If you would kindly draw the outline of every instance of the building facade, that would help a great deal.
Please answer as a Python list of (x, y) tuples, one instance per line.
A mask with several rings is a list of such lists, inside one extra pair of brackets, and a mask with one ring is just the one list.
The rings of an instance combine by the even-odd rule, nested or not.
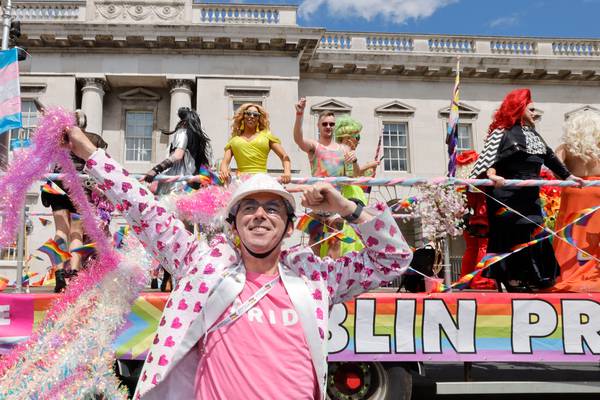
[[(480, 150), (494, 111), (506, 93), (517, 87), (529, 87), (542, 117), (538, 128), (552, 147), (558, 144), (566, 117), (582, 108), (600, 109), (600, 40), (530, 38), (341, 32), (298, 26), (295, 6), (194, 4), (191, 0), (48, 0), (13, 1), (13, 17), (21, 21), (22, 37), (16, 42), (32, 55), (20, 67), (25, 129), (15, 135), (27, 136), (27, 131), (35, 126), (37, 116), (32, 99), (40, 99), (44, 104), (83, 109), (88, 117), (88, 130), (100, 134), (109, 145), (109, 153), (132, 172), (145, 172), (167, 155), (168, 138), (159, 131), (172, 129), (177, 121), (176, 110), (181, 106), (190, 106), (198, 111), (205, 129), (212, 140), (215, 163), (220, 159), (229, 136), (232, 113), (243, 102), (259, 102), (270, 112), (272, 132), (280, 137), (291, 158), (294, 172), (301, 177), (309, 174), (308, 158), (293, 144), (294, 103), (301, 97), (308, 99), (304, 125), (305, 136), (317, 137), (316, 116), (322, 109), (352, 115), (364, 124), (358, 158), (364, 162), (373, 159), (381, 134), (385, 157), (377, 173), (381, 177), (415, 176), (432, 177), (444, 175), (447, 163), (444, 139), (457, 58), (461, 58), (461, 94), (459, 148)], [(35, 225), (29, 248), (35, 248), (53, 234), (51, 229)], [(373, 196), (386, 200), (401, 196), (409, 190), (381, 190)], [(275, 173), (282, 170), (279, 160), (271, 156), (268, 167)], [(32, 210), (43, 210), (38, 201), (33, 201)]]

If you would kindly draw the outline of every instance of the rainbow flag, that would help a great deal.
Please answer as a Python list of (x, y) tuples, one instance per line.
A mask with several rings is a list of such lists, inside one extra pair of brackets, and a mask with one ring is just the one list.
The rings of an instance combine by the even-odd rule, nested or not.
[[(40, 274), (36, 272), (27, 272), (25, 273), (24, 273), (22, 281), (22, 286), (32, 286), (31, 279), (32, 278)], [(34, 286), (38, 286), (37, 282)]]
[(495, 213), (496, 216), (506, 216), (511, 212), (505, 207), (500, 207)]
[(296, 229), (301, 231), (307, 233), (312, 236), (317, 236), (323, 232), (324, 225), (319, 221), (307, 214), (304, 214), (299, 220), (297, 224)]
[(21, 99), (20, 92), (18, 55), (16, 47), (11, 49), (0, 51), (0, 87), (2, 88), (0, 91), (0, 134), (12, 129), (16, 129), (22, 127)]
[(50, 260), (52, 266), (57, 265), (62, 263), (66, 261), (71, 258), (71, 254), (69, 252), (62, 250), (57, 242), (51, 239), (47, 240), (38, 250), (47, 255)]
[(7, 287), (9, 282), (7, 278), (3, 277), (0, 277), (0, 291), (2, 291)]
[(66, 194), (57, 184), (50, 180), (47, 180), (41, 187), (41, 191), (44, 192), (51, 194), (58, 195), (66, 195)]
[(96, 244), (94, 243), (89, 243), (71, 250), (71, 254), (74, 253), (78, 253), (83, 258), (84, 258), (91, 255), (95, 252), (96, 248)]
[(218, 175), (211, 170), (205, 165), (201, 165), (199, 169), (200, 184), (204, 186), (209, 185), (223, 185), (223, 183), (218, 176)]
[(39, 220), (42, 225), (42, 226), (46, 226), (50, 224), (51, 224), (52, 221), (48, 219), (40, 217), (39, 216)]
[(332, 236), (327, 240), (330, 241), (331, 241), (336, 239), (345, 243), (351, 244), (349, 243), (354, 243), (355, 241), (354, 239), (346, 235), (341, 232), (338, 232), (338, 233)]
[(42, 285), (45, 286), (55, 286), (56, 284), (55, 280), (56, 280), (55, 276), (56, 268), (55, 266), (51, 266), (46, 275), (42, 280)]

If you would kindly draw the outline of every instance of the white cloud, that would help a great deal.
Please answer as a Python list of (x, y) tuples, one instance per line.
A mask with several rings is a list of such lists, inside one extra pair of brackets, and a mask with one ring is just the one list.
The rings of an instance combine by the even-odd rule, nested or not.
[(513, 15), (513, 16), (500, 17), (489, 22), (489, 27), (493, 28), (503, 26), (509, 26), (514, 25), (519, 21), (519, 17), (517, 15)]
[(432, 15), (437, 9), (459, 1), (460, 0), (303, 0), (300, 5), (299, 10), (300, 15), (307, 18), (313, 15), (322, 7), (326, 7), (328, 11), (328, 15), (343, 17), (358, 17), (369, 21), (378, 16), (380, 16), (386, 20), (395, 23), (400, 24), (410, 19), (415, 19), (426, 18)]

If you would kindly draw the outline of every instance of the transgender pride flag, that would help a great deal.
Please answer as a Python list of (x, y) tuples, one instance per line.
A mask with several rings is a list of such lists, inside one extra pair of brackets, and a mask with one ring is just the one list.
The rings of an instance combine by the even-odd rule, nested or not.
[(17, 55), (17, 48), (0, 51), (0, 134), (11, 129), (20, 128), (22, 124), (19, 73)]

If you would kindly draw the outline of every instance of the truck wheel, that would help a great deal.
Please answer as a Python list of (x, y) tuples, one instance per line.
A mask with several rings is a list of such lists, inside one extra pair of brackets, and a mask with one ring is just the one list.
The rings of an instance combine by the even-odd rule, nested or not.
[(329, 371), (327, 389), (327, 398), (331, 400), (410, 400), (412, 389), (412, 376), (402, 365), (394, 364), (385, 367), (380, 363), (356, 362), (341, 362), (339, 363), (329, 363)]

